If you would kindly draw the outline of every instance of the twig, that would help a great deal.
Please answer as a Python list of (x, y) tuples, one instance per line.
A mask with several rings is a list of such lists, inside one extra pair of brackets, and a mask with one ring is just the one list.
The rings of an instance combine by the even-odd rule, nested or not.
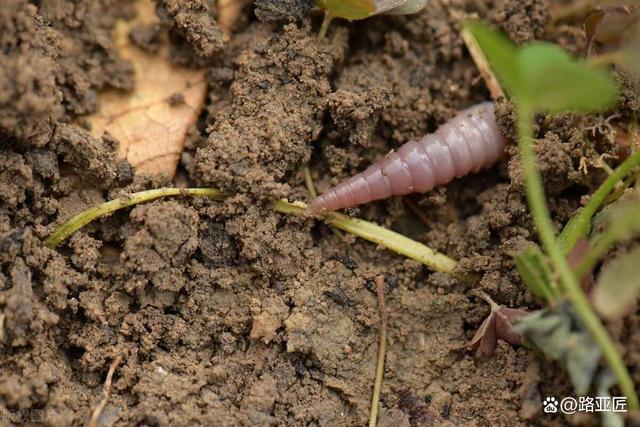
[[(614, 172), (612, 167), (606, 162), (605, 157), (603, 153), (598, 159), (595, 165), (597, 167), (598, 167), (603, 170), (607, 175), (611, 175)], [(611, 156), (606, 156), (606, 157), (610, 157)]]
[(383, 276), (377, 276), (375, 280), (377, 298), (378, 302), (378, 308), (380, 320), (379, 341), (375, 379), (372, 397), (369, 423), (369, 427), (375, 427), (377, 423), (380, 396), (384, 372), (384, 365), (386, 349), (386, 342), (388, 319), (388, 314), (386, 308), (384, 293), (385, 293), (385, 285)]
[(468, 28), (465, 27), (461, 32), (461, 36), (468, 50), (490, 93), (493, 100), (506, 96), (499, 82), (492, 71), (487, 59), (475, 38)]
[(496, 311), (500, 309), (501, 307), (485, 292), (481, 290), (477, 289), (473, 289), (470, 293), (475, 296), (483, 300), (491, 307), (492, 311)]
[(89, 421), (86, 425), (88, 427), (97, 427), (101, 415), (104, 408), (108, 402), (112, 382), (112, 378), (115, 371), (121, 360), (121, 356), (119, 354), (114, 360), (110, 366), (106, 379), (103, 390), (103, 396), (101, 400), (98, 405), (93, 409), (92, 415)]
[[(336, 212), (328, 212), (321, 216), (328, 224), (369, 241), (380, 245), (423, 264), (434, 270), (451, 274), (460, 280), (467, 282), (476, 282), (478, 277), (470, 276), (462, 276), (454, 272), (458, 262), (430, 248), (423, 244), (374, 223), (355, 218)], [(300, 215), (307, 215), (306, 204), (300, 202), (290, 203), (282, 200), (274, 203), (274, 209), (282, 213)]]

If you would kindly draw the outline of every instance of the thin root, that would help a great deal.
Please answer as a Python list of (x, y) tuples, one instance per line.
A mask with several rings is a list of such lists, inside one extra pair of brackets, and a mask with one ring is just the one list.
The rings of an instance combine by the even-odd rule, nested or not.
[(377, 359), (376, 372), (373, 392), (371, 404), (369, 427), (375, 427), (377, 423), (378, 410), (384, 371), (384, 365), (386, 349), (386, 342), (388, 319), (388, 314), (386, 308), (384, 293), (385, 293), (385, 285), (383, 276), (377, 276), (375, 280), (377, 298), (380, 321), (379, 344)]
[(88, 427), (97, 427), (101, 415), (104, 408), (108, 402), (112, 381), (113, 375), (115, 371), (121, 360), (121, 356), (119, 354), (114, 360), (110, 366), (104, 386), (103, 391), (103, 396), (101, 400), (97, 406), (93, 409), (92, 415), (89, 421), (86, 425)]

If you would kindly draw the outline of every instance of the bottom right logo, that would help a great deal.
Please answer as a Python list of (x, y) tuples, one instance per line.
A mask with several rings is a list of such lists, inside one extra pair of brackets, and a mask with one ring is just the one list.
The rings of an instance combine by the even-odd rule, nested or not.
[(608, 396), (598, 396), (594, 397), (588, 396), (582, 396), (578, 398), (568, 397), (562, 398), (558, 403), (558, 399), (552, 396), (547, 396), (543, 401), (543, 409), (544, 413), (555, 413), (560, 412), (564, 414), (573, 414), (577, 412), (593, 413), (594, 412), (627, 412), (627, 398), (618, 396), (614, 397)]
[(546, 413), (556, 413), (558, 410), (558, 402), (555, 397), (546, 397), (543, 402), (543, 406), (545, 414)]

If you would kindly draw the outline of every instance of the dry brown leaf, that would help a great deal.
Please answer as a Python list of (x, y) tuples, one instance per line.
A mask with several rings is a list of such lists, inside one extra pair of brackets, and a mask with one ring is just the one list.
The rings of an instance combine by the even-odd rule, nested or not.
[(584, 24), (585, 33), (587, 44), (587, 53), (589, 57), (595, 56), (599, 53), (619, 49), (637, 24), (639, 19), (638, 10), (632, 6), (618, 6), (595, 11), (586, 18)]
[(234, 24), (239, 17), (243, 7), (247, 4), (247, 0), (218, 0), (218, 23), (224, 34), (228, 39), (231, 35), (231, 30)]
[[(173, 64), (168, 59), (169, 52), (168, 39), (164, 33), (160, 50), (153, 54), (144, 51), (130, 42), (129, 31), (139, 25), (151, 25), (159, 22), (154, 10), (154, 4), (149, 0), (138, 0), (137, 5), (138, 16), (133, 20), (117, 22), (115, 30), (115, 39), (119, 54), (132, 62), (135, 75), (135, 87), (132, 93), (109, 91), (100, 95), (100, 111), (87, 118), (92, 127), (92, 133), (100, 138), (106, 131), (120, 142), (118, 152), (134, 166), (136, 174), (166, 175), (170, 177), (174, 175), (180, 155), (183, 150), (187, 131), (196, 121), (203, 107), (206, 95), (206, 83), (204, 77), (204, 70), (187, 68)], [(177, 98), (177, 103), (169, 101)]]

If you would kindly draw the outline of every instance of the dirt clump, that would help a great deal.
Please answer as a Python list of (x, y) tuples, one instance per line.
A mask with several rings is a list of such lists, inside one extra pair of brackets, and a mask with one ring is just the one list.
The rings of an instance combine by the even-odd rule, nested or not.
[(131, 166), (124, 160), (116, 159), (115, 154), (116, 144), (110, 146), (108, 139), (104, 140), (93, 137), (89, 132), (76, 126), (62, 124), (57, 127), (53, 141), (57, 152), (63, 161), (72, 166), (78, 175), (100, 188), (108, 188), (116, 184), (130, 181), (132, 176)]
[(59, 52), (60, 39), (56, 32), (47, 26), (43, 17), (37, 14), (37, 8), (26, 1), (16, 0), (4, 1), (0, 16), (0, 61), (2, 65), (0, 72), (0, 140), (10, 139), (14, 144), (18, 142), (36, 146), (43, 146), (50, 140), (55, 121), (61, 118), (64, 112), (61, 102), (63, 98), (61, 89), (56, 83), (57, 66), (56, 62)]
[(78, 3), (70, 0), (52, 1), (44, 0), (38, 9), (38, 14), (48, 22), (57, 35), (61, 38), (56, 62), (57, 68), (56, 79), (64, 97), (63, 104), (67, 113), (72, 116), (91, 113), (97, 111), (97, 92), (101, 89), (112, 88), (122, 90), (130, 90), (134, 85), (131, 65), (118, 57), (110, 34), (116, 19), (133, 17), (131, 2), (119, 0), (103, 0)]
[(215, 10), (212, 6), (214, 2), (205, 2), (198, 0), (157, 0), (156, 5), (156, 11), (163, 26), (169, 28), (172, 41), (172, 59), (180, 63), (196, 63), (200, 64), (210, 62), (222, 49), (224, 45), (222, 32), (215, 20)]
[(234, 74), (234, 81), (230, 88), (230, 98), (212, 119), (206, 146), (198, 151), (194, 160), (195, 173), (203, 183), (220, 188), (260, 194), (264, 197), (282, 195), (285, 190), (280, 183), (310, 158), (311, 144), (318, 136), (322, 128), (325, 99), (331, 90), (328, 78), (343, 57), (347, 39), (342, 31), (332, 38), (328, 44), (318, 44), (308, 28), (301, 28), (293, 23), (284, 27), (284, 32), (270, 35), (266, 43), (261, 40), (253, 43), (236, 58), (237, 69)]
[(289, 20), (293, 21), (302, 19), (308, 14), (315, 4), (314, 0), (257, 0), (255, 3), (255, 14), (261, 21), (270, 21)]
[(543, 39), (546, 33), (546, 27), (550, 20), (550, 6), (548, 1), (532, 0), (526, 0), (522, 1), (514, 0), (498, 0), (491, 16), (492, 20), (516, 43), (521, 44), (535, 40)]

